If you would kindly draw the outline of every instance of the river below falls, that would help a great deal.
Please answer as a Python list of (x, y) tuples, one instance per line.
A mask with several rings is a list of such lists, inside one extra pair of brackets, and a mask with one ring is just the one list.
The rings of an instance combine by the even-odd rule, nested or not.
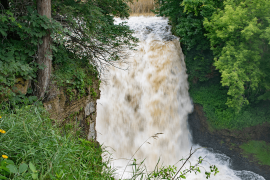
[[(124, 21), (135, 31), (135, 35), (140, 40), (136, 51), (130, 51), (130, 57), (125, 59), (125, 63), (119, 63), (117, 67), (110, 67), (108, 72), (101, 77), (104, 80), (100, 87), (101, 93), (101, 97), (98, 101), (97, 106), (97, 117), (96, 122), (97, 138), (98, 142), (105, 145), (112, 154), (112, 158), (111, 165), (118, 169), (115, 176), (120, 179), (129, 159), (133, 156), (139, 161), (145, 160), (144, 162), (148, 171), (152, 171), (160, 158), (160, 164), (181, 166), (181, 163), (177, 163), (179, 160), (188, 156), (191, 148), (195, 149), (200, 148), (190, 159), (191, 163), (195, 164), (200, 156), (206, 158), (202, 165), (208, 172), (210, 164), (216, 165), (220, 172), (215, 176), (211, 176), (210, 180), (264, 180), (263, 177), (249, 171), (236, 171), (230, 168), (230, 158), (222, 154), (212, 153), (206, 149), (192, 143), (192, 138), (189, 131), (187, 122), (188, 114), (193, 111), (193, 106), (188, 91), (188, 84), (184, 56), (180, 46), (179, 39), (171, 34), (167, 19), (159, 17), (140, 17), (132, 17), (127, 20), (116, 19), (116, 23), (120, 23)], [(198, 180), (205, 179), (204, 170), (202, 167), (202, 172), (196, 175), (193, 173), (187, 175), (187, 179), (192, 180)], [(129, 166), (125, 171), (124, 175), (127, 179), (131, 170)], [(157, 135), (157, 138), (150, 138), (157, 133), (163, 133)]]

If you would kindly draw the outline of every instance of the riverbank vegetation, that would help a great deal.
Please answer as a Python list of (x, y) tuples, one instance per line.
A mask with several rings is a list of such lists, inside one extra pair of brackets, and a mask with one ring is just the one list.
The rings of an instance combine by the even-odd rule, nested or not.
[(243, 154), (246, 155), (251, 155), (255, 157), (255, 160), (259, 161), (259, 164), (266, 165), (270, 166), (270, 158), (269, 154), (270, 148), (270, 144), (263, 141), (256, 141), (252, 140), (254, 141), (250, 141), (241, 145), (240, 148), (244, 149), (243, 150)]
[(269, 1), (233, 0), (212, 1), (198, 0), (161, 0), (156, 1), (158, 8), (155, 10), (158, 15), (168, 17), (171, 25), (173, 34), (180, 37), (181, 46), (185, 55), (187, 70), (189, 76), (190, 94), (194, 102), (203, 105), (207, 117), (210, 123), (214, 128), (221, 129), (240, 129), (270, 121), (269, 111), (270, 107), (270, 64), (269, 55), (270, 39), (269, 34), (270, 22)]
[(240, 130), (244, 128), (258, 125), (262, 124), (266, 122), (270, 123), (270, 118), (269, 101), (259, 101), (256, 103), (252, 103), (247, 106), (245, 106), (241, 109), (239, 113), (235, 113), (235, 111), (233, 108), (229, 108), (226, 104), (227, 97), (227, 93), (228, 89), (224, 87), (220, 84), (220, 77), (215, 77), (205, 82), (198, 82), (192, 85), (190, 89), (190, 95), (195, 103), (203, 105), (203, 109), (206, 115), (208, 122), (210, 122), (211, 127), (217, 129), (233, 129)]

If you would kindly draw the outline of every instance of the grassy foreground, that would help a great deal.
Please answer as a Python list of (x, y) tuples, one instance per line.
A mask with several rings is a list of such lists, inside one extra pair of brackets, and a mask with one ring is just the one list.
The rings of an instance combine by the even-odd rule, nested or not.
[(1, 131), (0, 136), (0, 163), (0, 179), (5, 179), (5, 177), (9, 179), (76, 179), (111, 179), (112, 175), (111, 170), (107, 167), (107, 163), (102, 162), (101, 154), (104, 152), (101, 147), (95, 143), (66, 134), (61, 134), (59, 129), (51, 121), (43, 108), (35, 106), (27, 106), (11, 111), (7, 109), (0, 112), (1, 117), (0, 122), (0, 127)]

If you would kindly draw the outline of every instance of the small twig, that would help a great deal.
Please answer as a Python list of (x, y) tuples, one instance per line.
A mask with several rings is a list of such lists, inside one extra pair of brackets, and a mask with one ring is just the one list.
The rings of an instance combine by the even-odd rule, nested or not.
[(178, 173), (179, 173), (186, 163), (187, 162), (188, 162), (191, 157), (197, 150), (197, 148), (193, 153), (192, 151), (192, 147), (191, 147), (189, 156), (188, 157), (185, 161), (181, 167), (177, 172), (173, 178), (172, 180), (174, 180), (176, 177)]

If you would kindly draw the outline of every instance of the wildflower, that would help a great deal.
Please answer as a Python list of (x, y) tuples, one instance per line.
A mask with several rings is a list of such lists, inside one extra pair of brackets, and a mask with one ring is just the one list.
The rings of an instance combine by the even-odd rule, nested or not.
[(1, 116), (0, 114), (0, 118), (3, 118)]
[(0, 128), (0, 133), (4, 133), (3, 134), (7, 132), (5, 131), (1, 129)]
[(2, 155), (3, 158), (6, 159), (9, 157), (6, 155)]

